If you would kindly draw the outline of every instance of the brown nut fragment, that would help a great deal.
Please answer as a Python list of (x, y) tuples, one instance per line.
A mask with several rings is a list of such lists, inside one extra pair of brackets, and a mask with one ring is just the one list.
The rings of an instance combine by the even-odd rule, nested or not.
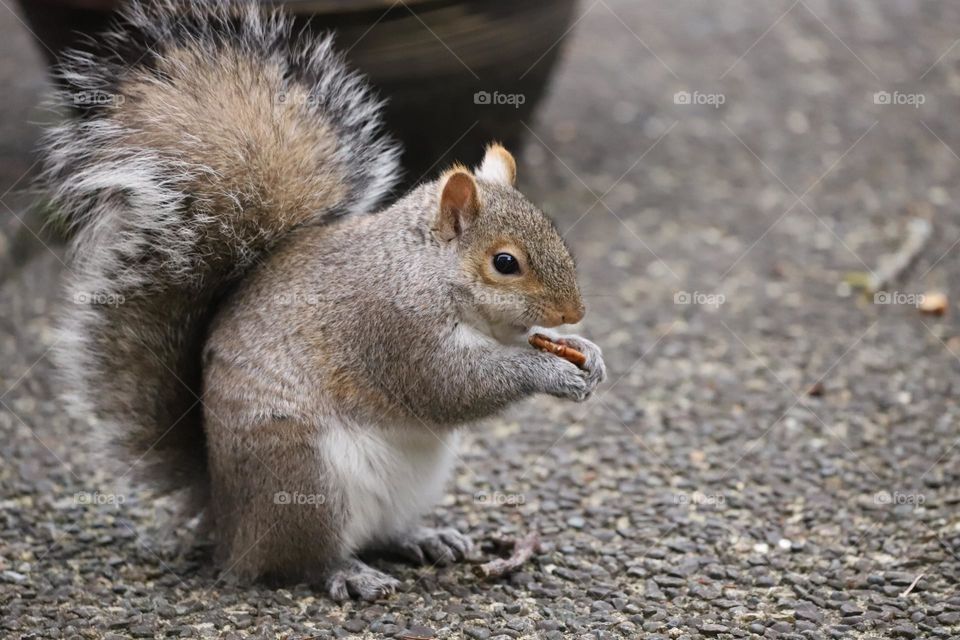
[(529, 343), (536, 348), (546, 351), (567, 360), (583, 370), (586, 364), (586, 356), (579, 351), (567, 345), (565, 341), (554, 342), (546, 336), (542, 334), (534, 334), (529, 339)]
[(944, 293), (938, 292), (928, 292), (923, 295), (921, 302), (918, 307), (921, 312), (926, 314), (939, 316), (944, 314), (947, 310), (949, 306), (949, 302), (947, 297)]
[(820, 397), (824, 395), (825, 389), (823, 384), (819, 380), (806, 389), (806, 393), (808, 396), (815, 397)]

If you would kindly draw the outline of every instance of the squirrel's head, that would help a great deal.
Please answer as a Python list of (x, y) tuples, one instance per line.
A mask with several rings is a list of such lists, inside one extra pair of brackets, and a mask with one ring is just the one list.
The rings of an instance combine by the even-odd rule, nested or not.
[(508, 150), (497, 144), (489, 146), (484, 159), (475, 174), (463, 166), (454, 166), (439, 179), (439, 206), (433, 226), (435, 237), (455, 249), (460, 265), (458, 284), (474, 312), (493, 325), (521, 330), (537, 325), (549, 327), (579, 322), (585, 310), (576, 279), (575, 263), (566, 244), (549, 218), (515, 189), (516, 163)]

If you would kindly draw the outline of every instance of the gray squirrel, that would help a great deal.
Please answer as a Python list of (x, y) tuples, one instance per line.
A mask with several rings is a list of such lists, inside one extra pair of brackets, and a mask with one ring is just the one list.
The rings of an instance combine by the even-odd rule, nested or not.
[[(86, 110), (47, 132), (43, 177), (72, 236), (67, 290), (83, 300), (65, 310), (57, 354), (71, 405), (119, 448), (116, 456), (159, 492), (183, 492), (209, 523), (221, 571), (240, 580), (308, 581), (338, 599), (375, 599), (392, 592), (399, 582), (357, 558), (366, 548), (389, 548), (416, 562), (448, 563), (470, 555), (471, 540), (455, 530), (423, 528), (417, 521), (438, 499), (453, 464), (459, 429), (533, 393), (584, 401), (606, 376), (600, 348), (582, 337), (558, 335), (548, 328), (579, 321), (585, 313), (571, 254), (551, 221), (515, 189), (516, 164), (504, 147), (492, 144), (475, 172), (458, 164), (379, 211), (398, 176), (398, 148), (382, 131), (379, 100), (333, 49), (332, 37), (293, 33), (290, 18), (253, 1), (129, 2), (116, 25), (98, 41), (102, 53), (73, 53), (62, 66), (60, 98), (69, 105), (82, 92)], [(561, 339), (587, 356), (584, 368), (529, 346), (524, 337), (534, 331)], [(121, 51), (145, 51), (134, 66), (123, 65)]]

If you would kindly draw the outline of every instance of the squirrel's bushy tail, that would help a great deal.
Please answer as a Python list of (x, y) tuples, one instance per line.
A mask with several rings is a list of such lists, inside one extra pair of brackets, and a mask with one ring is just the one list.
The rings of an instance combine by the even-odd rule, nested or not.
[(398, 149), (380, 134), (380, 104), (361, 78), (347, 70), (328, 37), (296, 36), (287, 16), (262, 12), (254, 0), (130, 2), (115, 28), (96, 42), (103, 54), (72, 53), (61, 68), (59, 100), (80, 114), (49, 132), (45, 145), (45, 180), (64, 223), (74, 234), (68, 278), (67, 307), (59, 343), (59, 359), (73, 406), (96, 421), (122, 450), (131, 475), (148, 476), (162, 490), (206, 488), (206, 463), (202, 420), (201, 353), (207, 324), (219, 298), (273, 243), (296, 226), (323, 223), (339, 215), (370, 212), (392, 188), (398, 173)]

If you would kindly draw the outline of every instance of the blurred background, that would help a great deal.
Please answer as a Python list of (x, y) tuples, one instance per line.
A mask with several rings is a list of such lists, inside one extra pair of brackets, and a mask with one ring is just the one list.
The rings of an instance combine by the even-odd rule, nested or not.
[[(356, 68), (365, 74), (389, 102), (385, 117), (389, 130), (404, 141), (405, 188), (417, 183), (439, 166), (454, 162), (479, 162), (483, 146), (493, 138), (515, 148), (523, 135), (521, 121), (529, 118), (540, 100), (560, 49), (560, 41), (572, 25), (574, 0), (488, 0), (482, 3), (453, 0), (279, 0), (265, 4), (281, 5), (296, 16), (297, 29), (307, 32), (336, 31), (338, 42)], [(34, 35), (47, 62), (53, 64), (66, 47), (97, 51), (96, 34), (107, 26), (122, 0), (26, 0), (20, 3), (27, 27)], [(477, 108), (494, 105), (499, 95), (516, 97), (509, 101), (510, 110)], [(134, 64), (142, 51), (125, 51), (126, 63)], [(424, 125), (429, 124), (429, 135), (424, 135)]]
[[(391, 100), (390, 123), (407, 145), (408, 182), (435, 175), (454, 159), (472, 162), (490, 138), (504, 139), (518, 155), (520, 188), (551, 214), (576, 253), (589, 311), (581, 331), (604, 348), (611, 380), (584, 406), (534, 398), (473, 431), (461, 455), (458, 476), (433, 520), (471, 532), (478, 542), (539, 529), (548, 546), (524, 571), (499, 584), (479, 583), (468, 569), (391, 569), (407, 586), (397, 597), (371, 606), (333, 606), (303, 586), (288, 590), (238, 589), (221, 584), (183, 531), (162, 535), (168, 509), (93, 469), (87, 424), (68, 419), (61, 409), (49, 357), (64, 261), (63, 243), (43, 226), (42, 196), (26, 189), (37, 169), (35, 147), (42, 124), (60, 117), (37, 106), (50, 85), (45, 67), (71, 33), (100, 21), (97, 1), (82, 15), (51, 1), (0, 2), (0, 310), (0, 629), (53, 635), (70, 626), (94, 635), (203, 637), (218, 628), (240, 636), (286, 632), (295, 637), (589, 637), (948, 638), (960, 633), (958, 439), (960, 221), (955, 200), (960, 179), (960, 6), (947, 0), (782, 0), (717, 3), (709, 0), (533, 0), (522, 2), (290, 2), (315, 27), (336, 26), (341, 46)], [(96, 495), (123, 496), (106, 505)]]

